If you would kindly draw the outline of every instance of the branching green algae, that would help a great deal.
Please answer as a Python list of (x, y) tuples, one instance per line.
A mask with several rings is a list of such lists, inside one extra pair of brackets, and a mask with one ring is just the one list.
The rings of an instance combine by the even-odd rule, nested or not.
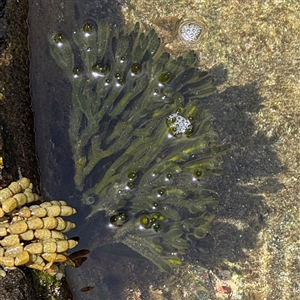
[[(160, 39), (154, 29), (147, 33), (141, 32), (138, 23), (129, 34), (121, 29), (112, 32), (106, 21), (100, 21), (98, 25), (88, 20), (73, 36), (74, 46), (60, 33), (49, 34), (52, 55), (58, 64), (65, 72), (73, 87), (69, 134), (75, 166), (75, 183), (78, 190), (82, 192), (84, 203), (92, 205), (92, 211), (88, 217), (94, 216), (98, 211), (105, 211), (109, 217), (111, 226), (116, 226), (115, 237), (117, 241), (121, 241), (150, 260), (162, 269), (168, 271), (174, 266), (183, 264), (179, 256), (189, 247), (190, 236), (201, 239), (207, 232), (215, 213), (216, 203), (213, 191), (204, 188), (202, 178), (208, 175), (219, 175), (221, 171), (221, 156), (228, 146), (218, 144), (217, 137), (210, 123), (210, 112), (199, 109), (199, 99), (212, 94), (215, 89), (212, 84), (212, 79), (208, 74), (194, 67), (196, 58), (195, 53), (191, 51), (184, 57), (171, 59), (169, 54), (160, 50)], [(74, 55), (75, 45), (79, 48), (81, 61), (77, 62)]]

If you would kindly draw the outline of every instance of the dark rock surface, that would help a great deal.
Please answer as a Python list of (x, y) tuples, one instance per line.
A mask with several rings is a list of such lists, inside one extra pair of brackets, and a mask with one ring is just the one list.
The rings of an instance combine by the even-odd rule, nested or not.
[[(28, 1), (2, 0), (0, 3), (0, 186), (3, 187), (8, 185), (12, 181), (17, 179), (21, 176), (25, 176), (30, 178), (38, 191), (39, 180), (38, 165), (35, 153), (35, 142), (33, 120), (33, 113), (31, 109), (31, 103), (29, 81), (29, 61), (27, 17), (28, 13)], [(5, 276), (0, 278), (0, 300), (22, 300), (49, 299), (49, 295), (53, 299), (72, 299), (64, 282), (55, 284), (56, 289), (53, 288), (53, 282), (49, 283), (41, 278), (41, 273), (23, 268), (8, 269)]]

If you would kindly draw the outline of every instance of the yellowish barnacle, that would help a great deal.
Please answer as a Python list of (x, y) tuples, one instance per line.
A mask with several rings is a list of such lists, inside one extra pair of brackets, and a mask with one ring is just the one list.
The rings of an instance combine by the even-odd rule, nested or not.
[(26, 204), (27, 202), (27, 196), (26, 198), (25, 194), (21, 193), (19, 193), (13, 196), (13, 198), (18, 202), (18, 206), (20, 207)]
[(31, 212), (28, 207), (23, 207), (19, 210), (18, 215), (25, 218), (29, 218), (31, 216)]
[(50, 217), (65, 216), (69, 216), (76, 213), (75, 209), (69, 206), (64, 204), (66, 202), (52, 201), (50, 202), (45, 202), (39, 205), (32, 205), (29, 207), (24, 207), (20, 210), (18, 214), (23, 217), (29, 218), (30, 216), (34, 216), (42, 218), (47, 216)]
[(57, 221), (56, 218), (52, 217), (46, 217), (44, 218), (43, 219), (43, 225), (45, 225), (41, 228), (48, 229), (55, 229), (57, 225)]
[(28, 209), (31, 214), (31, 216), (33, 216), (37, 217), (42, 218), (47, 216), (47, 210), (43, 207), (37, 205), (33, 205), (28, 208)]
[(21, 192), (22, 190), (22, 189), (21, 185), (17, 182), (13, 182), (9, 185), (8, 189), (10, 189), (11, 190), (13, 194), (17, 194)]
[(59, 231), (62, 231), (66, 229), (67, 223), (69, 221), (66, 221), (60, 217), (58, 217), (56, 218), (57, 222), (57, 225), (55, 229)]
[(66, 222), (66, 226), (65, 226), (64, 230), (61, 231), (64, 233), (65, 233), (76, 227), (75, 223), (68, 221), (64, 221)]
[(35, 269), (42, 270), (46, 263), (45, 262), (41, 256), (40, 255), (32, 254), (29, 253), (29, 258), (30, 258), (28, 263), (26, 264), (28, 267), (35, 268), (35, 266), (40, 266)]
[(1, 202), (13, 196), (13, 192), (8, 188), (3, 188), (5, 189), (0, 190), (0, 200)]
[[(51, 238), (53, 238), (59, 240), (67, 239), (67, 236), (65, 235), (61, 232), (55, 230), (51, 230)], [(45, 240), (45, 237), (44, 238)]]
[(72, 215), (76, 213), (76, 209), (71, 207), (72, 206), (62, 205), (61, 204), (60, 211), (60, 215), (63, 216), (68, 216)]
[(15, 257), (15, 266), (18, 266), (26, 264), (28, 261), (29, 263), (30, 257), (28, 251), (23, 250), (22, 252)]
[(35, 194), (30, 191), (32, 190), (26, 189), (24, 192), (24, 194), (27, 198), (27, 203), (29, 203), (39, 200), (39, 197)]
[(0, 190), (0, 216), (3, 220), (0, 225), (0, 265), (7, 267), (11, 267), (25, 265), (28, 267), (45, 271), (60, 278), (64, 275), (54, 263), (59, 263), (68, 260), (66, 252), (77, 245), (78, 241), (69, 240), (64, 233), (75, 227), (74, 223), (63, 219), (64, 216), (69, 216), (77, 212), (75, 209), (67, 205), (65, 201), (54, 200), (50, 202), (46, 202), (36, 205), (25, 206), (32, 202), (41, 201), (40, 197), (32, 191), (32, 185), (28, 179), (23, 177), (19, 180), (11, 183), (8, 187)]
[(32, 243), (27, 245), (24, 249), (30, 253), (31, 254), (39, 254), (43, 253), (43, 244), (40, 242), (36, 242), (38, 243)]
[(34, 239), (35, 235), (34, 231), (32, 230), (27, 230), (26, 232), (19, 234), (20, 239), (24, 241), (30, 241)]
[(4, 226), (0, 226), (0, 236), (6, 236), (7, 234), (7, 228)]
[(14, 267), (15, 265), (15, 259), (12, 257), (0, 257), (0, 264), (1, 264), (7, 267)]
[[(11, 234), (18, 234), (25, 233), (28, 229), (28, 224), (25, 220), (21, 220), (13, 223), (9, 226), (8, 230), (10, 233)], [(30, 229), (32, 229), (31, 227)]]
[(55, 253), (56, 251), (56, 242), (54, 241), (50, 241), (52, 240), (43, 242), (43, 252), (50, 253)]
[(34, 216), (32, 217), (31, 217), (27, 220), (28, 228), (34, 230), (40, 229), (44, 228), (44, 224), (42, 219)]
[(41, 242), (35, 242), (31, 243), (24, 247), (24, 250), (28, 251), (31, 254), (55, 253), (57, 252), (62, 253), (60, 252), (65, 252), (69, 249), (75, 247), (77, 244), (77, 242), (73, 240), (61, 240), (57, 241), (54, 239), (50, 239), (46, 240), (42, 240)]
[(17, 182), (24, 190), (30, 187), (30, 180), (28, 178), (24, 177), (20, 178)]
[(48, 229), (37, 229), (39, 230), (35, 230), (34, 234), (35, 238), (40, 239), (50, 239), (52, 236), (51, 231)]
[(12, 211), (17, 207), (18, 203), (16, 199), (12, 197), (11, 198), (5, 199), (2, 203), (2, 208), (5, 213), (8, 213)]
[(17, 245), (20, 243), (20, 239), (18, 235), (16, 234), (12, 234), (14, 235), (9, 235), (4, 238), (0, 241), (1, 246), (4, 247), (8, 247), (12, 246)]
[(42, 271), (44, 270), (44, 266), (39, 264), (33, 263), (27, 263), (26, 266), (30, 268), (36, 269), (37, 270)]
[(20, 243), (19, 245), (15, 245), (7, 248), (5, 251), (5, 256), (10, 257), (15, 257), (21, 254), (24, 250), (23, 251), (23, 247)]
[(60, 215), (61, 213), (61, 206), (57, 205), (53, 205), (51, 206), (46, 208), (47, 214), (49, 216), (55, 217)]
[(38, 195), (32, 192), (32, 186), (30, 183), (29, 179), (23, 177), (16, 182), (12, 182), (7, 188), (0, 190), (0, 202), (1, 206), (0, 213), (0, 217), (3, 217), (5, 213), (11, 213), (15, 208), (20, 207), (28, 203), (39, 200), (40, 198)]

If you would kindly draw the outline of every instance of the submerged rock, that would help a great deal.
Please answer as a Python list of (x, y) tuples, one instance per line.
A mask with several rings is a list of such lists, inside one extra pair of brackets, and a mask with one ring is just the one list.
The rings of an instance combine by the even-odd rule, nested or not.
[[(74, 44), (61, 33), (49, 33), (52, 56), (65, 72), (72, 85), (72, 105), (70, 113), (69, 136), (74, 158), (76, 188), (82, 192), (83, 203), (93, 207), (87, 219), (97, 215), (98, 211), (105, 211), (110, 221), (110, 226), (115, 227), (115, 239), (122, 242), (151, 261), (163, 270), (168, 271), (174, 266), (181, 265), (182, 261), (179, 255), (188, 248), (191, 236), (201, 238), (205, 236), (215, 213), (217, 203), (214, 192), (205, 188), (205, 176), (221, 174), (221, 156), (228, 146), (219, 144), (217, 135), (210, 123), (211, 116), (209, 112), (200, 108), (200, 99), (215, 92), (211, 76), (195, 67), (196, 56), (193, 50), (183, 57), (171, 59), (169, 53), (161, 51), (159, 38), (154, 30), (146, 33), (141, 31), (138, 23), (128, 34), (122, 29), (112, 30), (106, 21), (100, 21), (97, 25), (92, 21), (87, 21), (73, 35)], [(76, 46), (80, 52), (80, 61), (76, 59)]]

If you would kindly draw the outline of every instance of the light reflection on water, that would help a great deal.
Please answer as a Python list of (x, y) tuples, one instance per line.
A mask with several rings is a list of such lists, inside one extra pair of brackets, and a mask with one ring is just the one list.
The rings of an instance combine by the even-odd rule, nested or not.
[[(256, 216), (263, 211), (263, 199), (254, 187), (247, 190), (236, 182), (252, 182), (254, 178), (259, 178), (278, 173), (278, 160), (272, 149), (273, 142), (263, 136), (253, 137), (255, 126), (252, 121), (247, 115), (259, 111), (262, 100), (256, 87), (251, 85), (244, 87), (233, 87), (219, 95), (216, 102), (207, 104), (213, 111), (216, 106), (222, 107), (215, 116), (216, 125), (223, 130), (223, 136), (230, 136), (236, 149), (230, 158), (227, 157), (227, 180), (223, 181), (219, 188), (219, 192), (223, 194), (223, 202), (220, 208), (221, 214), (224, 219), (229, 216), (233, 223), (219, 222), (214, 234), (219, 255), (218, 261), (229, 256), (229, 261), (234, 261), (244, 256), (243, 249), (254, 247), (256, 240), (256, 234), (263, 225)], [(72, 2), (67, 3), (64, 8), (53, 4), (45, 4), (41, 1), (31, 1), (32, 12), (30, 17), (31, 29), (32, 77), (33, 87), (32, 91), (35, 97), (34, 109), (36, 114), (37, 134), (37, 140), (44, 195), (49, 198), (64, 198), (72, 203), (80, 203), (80, 195), (75, 192), (73, 183), (74, 171), (72, 167), (71, 151), (68, 145), (68, 115), (70, 103), (71, 87), (68, 83), (62, 71), (54, 65), (47, 49), (47, 33), (51, 30), (66, 30), (75, 27), (92, 14), (94, 20), (96, 14), (102, 15), (97, 9), (89, 10), (89, 5), (96, 5), (96, 1), (81, 1), (82, 6), (74, 10)], [(68, 269), (73, 287), (79, 286), (75, 298), (90, 299), (100, 298), (99, 294), (101, 289), (108, 294), (109, 299), (118, 299), (123, 287), (128, 283), (147, 286), (147, 273), (151, 274), (151, 278), (159, 277), (151, 265), (123, 246), (110, 246), (111, 231), (107, 227), (107, 218), (100, 214), (85, 225), (82, 221), (89, 211), (80, 211), (76, 217), (78, 228), (73, 234), (81, 236), (81, 247), (92, 245), (102, 245), (90, 254), (87, 262), (79, 269)], [(79, 287), (96, 285), (95, 289), (85, 293), (78, 293)], [(234, 220), (245, 222), (245, 230), (234, 226)], [(122, 251), (124, 257), (116, 255), (115, 251)], [(265, 168), (264, 162), (271, 162)], [(225, 114), (228, 122), (223, 122)], [(99, 234), (94, 234), (97, 229)]]
[[(77, 228), (68, 235), (80, 236), (79, 246), (74, 251), (87, 248), (94, 249), (79, 269), (67, 268), (67, 279), (73, 292), (74, 299), (119, 299), (126, 288), (134, 286), (142, 286), (143, 282), (148, 284), (150, 273), (156, 270), (150, 263), (123, 245), (108, 245), (111, 241), (111, 228), (107, 228), (108, 218), (101, 214), (86, 223), (85, 218), (89, 211), (81, 208), (81, 195), (75, 191), (73, 179), (74, 173), (71, 150), (68, 140), (69, 114), (71, 91), (71, 87), (63, 73), (55, 63), (49, 53), (48, 36), (49, 31), (69, 32), (84, 20), (92, 16), (100, 19), (107, 15), (111, 22), (117, 23), (121, 22), (120, 9), (117, 5), (113, 10), (111, 2), (99, 1), (67, 1), (63, 3), (56, 1), (47, 2), (40, 0), (31, 0), (30, 4), (29, 23), (29, 39), (31, 62), (31, 90), (33, 98), (33, 108), (35, 115), (35, 125), (37, 150), (41, 175), (41, 189), (45, 199), (64, 199), (77, 208), (78, 214), (71, 219), (77, 224)], [(95, 287), (87, 292), (81, 292), (80, 289), (88, 286)], [(106, 14), (106, 10), (114, 11), (114, 15)], [(153, 274), (152, 279), (158, 276)]]

